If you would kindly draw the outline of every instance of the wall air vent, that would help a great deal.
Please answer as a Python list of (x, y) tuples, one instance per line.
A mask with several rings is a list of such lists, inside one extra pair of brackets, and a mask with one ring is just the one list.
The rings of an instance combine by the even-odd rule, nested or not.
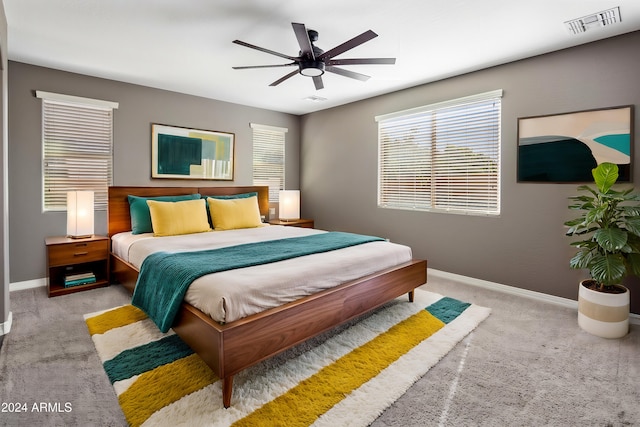
[(609, 26), (621, 22), (619, 6), (614, 8), (580, 18), (565, 22), (565, 25), (570, 33), (575, 35), (580, 34), (592, 29), (596, 28)]

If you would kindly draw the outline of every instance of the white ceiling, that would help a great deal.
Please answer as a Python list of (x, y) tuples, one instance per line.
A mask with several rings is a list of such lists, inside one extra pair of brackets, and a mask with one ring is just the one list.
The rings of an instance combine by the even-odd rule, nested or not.
[[(314, 1), (288, 0), (3, 0), (8, 23), (8, 56), (11, 60), (294, 114), (303, 114), (492, 66), (633, 31), (640, 29), (640, 0), (320, 0)], [(310, 77), (297, 75), (274, 87), (268, 85), (291, 71), (293, 67), (244, 70), (232, 70), (232, 66), (287, 63), (285, 59), (231, 43), (236, 39), (288, 55), (297, 57), (299, 48), (291, 25), (294, 21), (320, 32), (317, 47), (328, 50), (370, 29), (380, 36), (336, 57), (396, 57), (396, 65), (355, 65), (342, 67), (372, 76), (366, 83), (330, 73), (323, 75), (325, 88), (317, 92)], [(620, 6), (621, 24), (591, 29), (579, 35), (571, 35), (564, 25), (565, 21), (597, 13), (616, 6)], [(326, 98), (322, 103), (304, 100), (311, 95)]]

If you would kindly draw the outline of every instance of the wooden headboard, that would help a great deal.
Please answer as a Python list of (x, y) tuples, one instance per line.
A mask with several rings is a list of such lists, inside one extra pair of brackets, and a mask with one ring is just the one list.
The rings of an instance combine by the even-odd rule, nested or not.
[(180, 195), (199, 193), (203, 196), (220, 195), (231, 195), (252, 192), (257, 192), (260, 214), (267, 217), (269, 208), (269, 186), (263, 186), (211, 187), (157, 187), (113, 186), (108, 188), (108, 235), (110, 237), (117, 233), (131, 230), (131, 224), (128, 197), (130, 195), (145, 197)]

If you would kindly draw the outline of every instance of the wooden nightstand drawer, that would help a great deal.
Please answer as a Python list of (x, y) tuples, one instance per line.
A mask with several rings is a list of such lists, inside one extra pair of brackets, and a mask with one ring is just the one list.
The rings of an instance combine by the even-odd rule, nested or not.
[(105, 259), (108, 255), (108, 240), (84, 242), (76, 242), (52, 245), (48, 247), (49, 253), (49, 266), (67, 265), (95, 261)]

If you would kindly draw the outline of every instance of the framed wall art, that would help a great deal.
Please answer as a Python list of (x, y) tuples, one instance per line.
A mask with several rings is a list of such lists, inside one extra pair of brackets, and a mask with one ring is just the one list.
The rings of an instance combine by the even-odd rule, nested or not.
[(234, 133), (229, 133), (156, 124), (152, 124), (152, 178), (227, 180), (234, 180)]
[(630, 182), (632, 177), (633, 125), (634, 112), (633, 105), (532, 117), (518, 118), (518, 153), (517, 170), (518, 182), (548, 182), (561, 183), (594, 182), (590, 171), (602, 162), (610, 162), (618, 165), (620, 175), (619, 182)]

